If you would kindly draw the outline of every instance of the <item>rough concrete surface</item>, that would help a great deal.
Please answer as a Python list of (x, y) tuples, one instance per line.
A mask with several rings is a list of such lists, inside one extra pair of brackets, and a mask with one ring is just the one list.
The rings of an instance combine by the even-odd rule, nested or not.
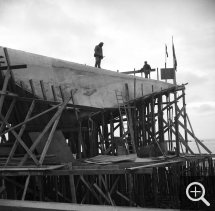
[[(117, 106), (115, 91), (121, 91), (125, 97), (125, 83), (128, 83), (130, 100), (134, 98), (134, 78), (136, 78), (136, 97), (141, 97), (142, 93), (141, 84), (143, 84), (143, 96), (152, 92), (152, 85), (155, 92), (172, 86), (172, 84), (160, 81), (133, 76), (94, 67), (75, 63), (58, 59), (51, 58), (22, 51), (10, 49), (8, 48), (9, 57), (12, 65), (26, 64), (28, 68), (12, 70), (17, 83), (24, 81), (26, 88), (30, 90), (29, 80), (33, 79), (37, 95), (42, 97), (42, 93), (40, 85), (40, 80), (43, 80), (48, 99), (52, 100), (53, 98), (51, 87), (53, 84), (56, 89), (56, 93), (59, 100), (61, 99), (60, 95), (59, 86), (61, 85), (66, 97), (70, 96), (70, 91), (77, 89), (76, 93), (74, 95), (75, 104), (102, 108), (113, 107)], [(4, 55), (3, 51), (3, 47), (0, 47), (0, 55)]]

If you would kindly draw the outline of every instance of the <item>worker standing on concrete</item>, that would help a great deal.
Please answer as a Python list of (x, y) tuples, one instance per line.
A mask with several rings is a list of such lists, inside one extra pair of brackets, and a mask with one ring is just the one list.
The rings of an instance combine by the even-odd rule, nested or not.
[(146, 77), (147, 79), (150, 72), (151, 68), (149, 64), (148, 65), (146, 60), (144, 63), (145, 63), (142, 69), (141, 67), (141, 69), (145, 74), (145, 79)]
[(95, 46), (94, 52), (95, 62), (95, 67), (101, 68), (100, 65), (101, 65), (101, 61), (103, 58), (103, 49), (102, 48), (104, 43), (102, 42), (100, 42), (99, 45)]

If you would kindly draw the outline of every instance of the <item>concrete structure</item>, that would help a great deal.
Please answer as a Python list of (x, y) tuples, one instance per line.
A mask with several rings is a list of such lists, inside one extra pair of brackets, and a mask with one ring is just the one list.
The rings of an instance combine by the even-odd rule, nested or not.
[[(24, 82), (27, 89), (30, 90), (29, 80), (33, 79), (37, 95), (42, 97), (42, 93), (40, 83), (41, 80), (43, 80), (48, 100), (53, 100), (53, 96), (51, 91), (51, 87), (53, 84), (56, 88), (61, 85), (66, 98), (69, 97), (71, 89), (77, 90), (74, 96), (74, 103), (78, 105), (90, 106), (100, 108), (108, 108), (117, 106), (115, 91), (125, 93), (125, 83), (127, 83), (129, 88), (129, 98), (134, 99), (134, 79), (136, 79), (136, 97), (140, 97), (152, 93), (152, 85), (153, 87), (153, 91), (159, 91), (162, 89), (166, 89), (174, 85), (160, 81), (142, 78), (115, 72), (109, 70), (101, 69), (89, 66), (43, 56), (7, 48), (10, 59), (12, 65), (26, 64), (28, 68), (13, 70), (15, 80), (19, 85), (21, 80)], [(58, 99), (61, 99), (59, 90), (56, 92)], [(0, 55), (4, 55), (2, 46), (0, 48)]]

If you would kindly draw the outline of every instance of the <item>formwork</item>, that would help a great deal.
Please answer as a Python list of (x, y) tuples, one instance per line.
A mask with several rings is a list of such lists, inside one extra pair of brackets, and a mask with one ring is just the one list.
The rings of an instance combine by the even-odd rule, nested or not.
[[(147, 79), (142, 79), (131, 75), (129, 81), (121, 80), (115, 90), (105, 92), (105, 87), (111, 87), (106, 80), (101, 97), (105, 105), (105, 96), (109, 104), (115, 102), (114, 106), (95, 106), (102, 104), (99, 100), (95, 102), (88, 98), (97, 89), (89, 89), (83, 99), (78, 89), (74, 86), (64, 88), (62, 84), (55, 82), (48, 84), (42, 80), (36, 80), (38, 73), (18, 76), (16, 71), (31, 68), (28, 64), (18, 62), (14, 64), (7, 48), (2, 48), (0, 83), (0, 117), (1, 121), (0, 130), (0, 196), (1, 200), (0, 204), (1, 210), (15, 209), (19, 206), (27, 210), (36, 210), (39, 202), (47, 202), (47, 206), (54, 202), (62, 203), (62, 211), (67, 209), (65, 203), (76, 204), (73, 210), (86, 210), (88, 206), (77, 206), (82, 204), (97, 205), (104, 205), (104, 209), (109, 210), (108, 206), (152, 208), (180, 208), (180, 198), (181, 176), (193, 176), (199, 178), (214, 174), (214, 165), (211, 151), (196, 137), (186, 110), (185, 91), (187, 85), (170, 85), (162, 82), (163, 86), (158, 89), (155, 81), (148, 79), (152, 83), (144, 89), (144, 83)], [(195, 140), (199, 153), (195, 154), (189, 146), (188, 136)], [(214, 196), (214, 187), (209, 185), (210, 198)], [(26, 208), (28, 201), (37, 201), (34, 206), (33, 204)], [(57, 205), (52, 205), (52, 210), (60, 210)], [(137, 80), (142, 81), (138, 89)], [(81, 103), (87, 101), (91, 102), (89, 104)], [(25, 80), (21, 80), (22, 76)]]

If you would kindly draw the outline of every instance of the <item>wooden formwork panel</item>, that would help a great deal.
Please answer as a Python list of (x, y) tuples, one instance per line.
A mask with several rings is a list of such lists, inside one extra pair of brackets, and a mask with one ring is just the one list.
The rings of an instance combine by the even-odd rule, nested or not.
[[(53, 161), (57, 161), (61, 163), (67, 163), (72, 162), (75, 160), (71, 151), (61, 131), (55, 131), (48, 150), (47, 153), (48, 154), (56, 155), (56, 157), (50, 159), (53, 159)], [(49, 135), (49, 133), (45, 133), (39, 144), (38, 144), (36, 148), (39, 154), (42, 154), (44, 148)], [(33, 142), (38, 138), (41, 133), (39, 132), (31, 132), (29, 134)]]

